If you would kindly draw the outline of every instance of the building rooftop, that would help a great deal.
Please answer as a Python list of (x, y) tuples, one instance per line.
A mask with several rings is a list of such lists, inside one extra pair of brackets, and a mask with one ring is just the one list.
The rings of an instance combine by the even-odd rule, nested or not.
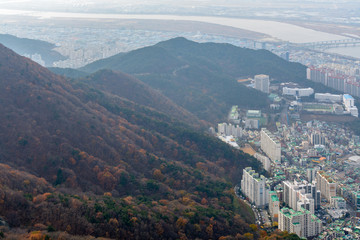
[(343, 97), (347, 100), (354, 100), (354, 99), (351, 95), (347, 94), (344, 94)]
[(272, 195), (271, 198), (273, 202), (278, 201), (279, 201), (279, 199), (276, 195)]

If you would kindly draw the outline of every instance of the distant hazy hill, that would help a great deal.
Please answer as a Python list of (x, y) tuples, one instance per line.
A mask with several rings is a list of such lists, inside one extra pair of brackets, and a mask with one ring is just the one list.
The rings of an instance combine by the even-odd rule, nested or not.
[[(243, 167), (251, 166), (259, 170), (258, 162), (250, 156), (232, 148), (224, 143), (162, 113), (144, 98), (144, 105), (131, 101), (132, 95), (149, 94), (149, 87), (125, 75), (108, 71), (102, 71), (82, 81), (67, 80), (0, 45), (0, 122), (0, 216), (12, 227), (22, 227), (28, 232), (37, 229), (60, 230), (71, 234), (122, 239), (178, 239), (186, 237), (190, 239), (218, 239), (223, 236), (245, 238), (244, 233), (260, 238), (260, 231), (248, 225), (255, 220), (249, 207), (237, 199), (233, 192), (234, 184), (239, 182)], [(159, 95), (155, 95), (153, 100), (180, 109)], [(42, 231), (56, 239), (54, 233)]]
[(246, 87), (236, 82), (237, 78), (252, 77), (257, 74), (267, 74), (279, 81), (300, 81), (305, 79), (305, 67), (299, 64), (288, 62), (265, 50), (253, 50), (236, 47), (230, 44), (208, 43), (197, 43), (181, 38), (175, 38), (152, 46), (140, 49), (106, 59), (97, 61), (79, 69), (83, 71), (92, 72), (105, 68), (122, 71), (133, 75), (158, 90), (178, 104), (201, 118), (210, 121), (218, 121), (226, 116), (230, 106), (236, 104), (246, 108), (267, 108), (267, 98), (265, 94)]
[(46, 66), (52, 66), (52, 63), (58, 61), (67, 59), (59, 53), (53, 50), (55, 47), (55, 45), (48, 42), (43, 41), (24, 38), (19, 38), (11, 35), (5, 34), (0, 34), (0, 43), (16, 52), (21, 55), (27, 55), (40, 54), (45, 63)]
[(52, 67), (48, 67), (49, 70), (56, 74), (71, 78), (78, 78), (85, 77), (90, 74), (89, 73), (70, 68), (64, 68)]

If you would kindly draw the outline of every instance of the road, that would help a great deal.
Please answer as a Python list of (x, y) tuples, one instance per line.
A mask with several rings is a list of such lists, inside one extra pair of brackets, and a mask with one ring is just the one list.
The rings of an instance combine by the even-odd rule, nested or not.
[(237, 184), (234, 188), (235, 195), (239, 198), (243, 200), (247, 205), (251, 207), (251, 208), (254, 213), (255, 219), (255, 223), (259, 225), (259, 226), (264, 224), (263, 218), (257, 207), (256, 209), (256, 206), (251, 204), (239, 194), (240, 187)]

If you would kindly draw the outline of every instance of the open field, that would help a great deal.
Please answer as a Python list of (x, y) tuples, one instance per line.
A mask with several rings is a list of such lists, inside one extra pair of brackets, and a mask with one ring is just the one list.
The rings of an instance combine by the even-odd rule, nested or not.
[(358, 118), (353, 117), (349, 115), (340, 115), (322, 114), (301, 114), (301, 120), (304, 121), (318, 120), (321, 121), (334, 122), (345, 123), (352, 122)]

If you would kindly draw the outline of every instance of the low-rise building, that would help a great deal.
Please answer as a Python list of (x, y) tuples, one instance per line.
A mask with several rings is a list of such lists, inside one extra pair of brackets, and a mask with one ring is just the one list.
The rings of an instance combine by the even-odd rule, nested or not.
[(336, 196), (332, 197), (331, 196), (330, 205), (331, 207), (335, 209), (344, 210), (346, 209), (346, 202), (344, 198)]
[(304, 97), (309, 96), (313, 94), (314, 94), (314, 89), (310, 88), (295, 88), (283, 87), (283, 95), (289, 95), (297, 97)]
[(338, 103), (342, 102), (342, 95), (326, 93), (315, 93), (315, 100), (323, 102), (340, 102)]

